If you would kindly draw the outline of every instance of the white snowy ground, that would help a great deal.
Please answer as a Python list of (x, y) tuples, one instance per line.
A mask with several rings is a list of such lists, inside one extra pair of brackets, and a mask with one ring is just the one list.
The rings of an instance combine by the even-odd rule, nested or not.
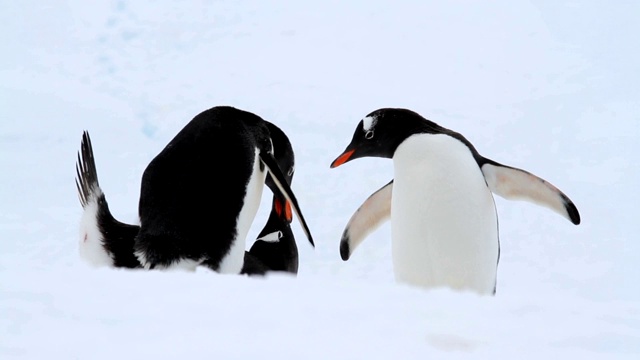
[[(190, 2), (140, 1), (5, 1), (0, 12), (0, 209), (0, 359), (261, 358), (326, 358), (401, 359), (419, 358), (640, 359), (640, 245), (639, 226), (640, 54), (639, 2), (546, 1), (461, 2), (389, 1), (255, 1)], [(81, 208), (74, 190), (74, 162), (84, 128), (91, 132), (101, 185), (117, 219), (135, 223), (141, 173), (149, 161), (193, 116), (208, 107), (227, 104), (251, 111), (279, 125), (290, 137), (298, 159), (293, 186), (317, 242), (315, 251), (306, 242), (297, 222), (293, 228), (299, 240), (301, 264), (298, 278), (280, 275), (262, 279), (218, 275), (204, 270), (195, 273), (137, 272), (90, 268), (79, 260), (77, 246)], [(392, 162), (384, 159), (362, 159), (330, 171), (329, 165), (350, 140), (354, 127), (363, 116), (379, 107), (406, 107), (467, 136), (485, 157), (531, 171), (558, 186), (578, 205), (583, 221), (578, 227), (542, 207), (497, 198), (502, 248), (497, 296), (483, 297), (443, 290), (430, 291), (394, 284), (391, 271), (388, 223), (363, 243), (348, 263), (339, 259), (338, 244), (343, 227), (360, 202), (392, 177)], [(250, 232), (248, 246), (265, 221), (271, 194), (266, 189), (262, 207)]]

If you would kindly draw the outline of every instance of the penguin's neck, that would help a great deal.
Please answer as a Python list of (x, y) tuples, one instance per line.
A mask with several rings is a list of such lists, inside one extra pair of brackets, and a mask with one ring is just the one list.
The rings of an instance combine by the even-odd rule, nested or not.
[(430, 134), (422, 133), (410, 136), (398, 146), (393, 158), (396, 176), (406, 174), (412, 177), (419, 177), (433, 181), (432, 185), (441, 185), (446, 186), (456, 176), (472, 175), (475, 179), (483, 176), (468, 146), (459, 140), (451, 136), (443, 134)]
[(393, 203), (402, 198), (405, 204), (403, 212), (411, 212), (410, 208), (417, 207), (415, 211), (427, 212), (431, 213), (431, 218), (445, 217), (450, 218), (445, 213), (458, 214), (469, 211), (481, 203), (485, 203), (490, 194), (482, 173), (468, 147), (456, 138), (442, 134), (419, 134), (408, 137), (399, 147), (394, 156), (394, 175), (395, 183), (393, 193)]

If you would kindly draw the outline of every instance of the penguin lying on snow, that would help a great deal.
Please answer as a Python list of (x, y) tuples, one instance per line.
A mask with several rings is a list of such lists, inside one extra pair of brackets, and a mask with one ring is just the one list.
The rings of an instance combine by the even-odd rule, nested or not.
[(298, 260), (298, 251), (290, 225), (291, 219), (291, 209), (285, 211), (284, 203), (275, 196), (274, 196), (272, 209), (266, 224), (249, 251), (245, 252), (244, 259), (244, 263), (240, 274), (257, 275), (263, 275), (270, 271), (279, 271), (297, 274), (299, 261)]
[[(178, 266), (192, 268), (201, 264), (222, 273), (240, 273), (244, 265), (249, 268), (244, 273), (264, 273), (263, 258), (280, 256), (287, 269), (297, 268), (297, 250), (290, 226), (292, 209), (296, 213), (311, 244), (313, 240), (289, 184), (293, 175), (293, 152), (286, 136), (277, 127), (253, 114), (230, 107), (215, 107), (200, 114), (184, 127), (146, 169), (143, 176), (139, 209), (141, 226), (123, 224), (113, 218), (98, 183), (91, 144), (87, 133), (83, 136), (82, 157), (78, 157), (77, 184), (84, 211), (81, 229), (81, 255), (91, 263), (133, 268), (143, 266), (148, 268)], [(287, 243), (287, 245), (269, 247), (267, 252), (245, 256), (245, 238), (258, 207), (265, 178), (268, 185), (274, 193), (274, 204), (290, 211), (276, 211), (276, 215), (282, 219), (270, 219), (260, 235), (282, 234), (282, 238), (272, 244)], [(283, 249), (290, 251), (286, 255), (269, 253)], [(279, 166), (285, 166), (287, 176), (282, 174)]]
[(354, 159), (366, 156), (392, 158), (394, 165), (394, 179), (370, 196), (350, 219), (343, 234), (340, 245), (341, 258), (346, 261), (358, 245), (367, 235), (390, 217), (392, 229), (392, 257), (395, 277), (398, 281), (429, 288), (444, 286), (475, 291), (481, 294), (495, 294), (497, 265), (499, 257), (498, 221), (495, 205), (491, 191), (507, 199), (521, 199), (548, 207), (577, 225), (581, 222), (578, 210), (567, 196), (548, 182), (528, 172), (501, 164), (480, 155), (470, 142), (460, 134), (440, 126), (409, 110), (388, 108), (374, 111), (361, 120), (356, 129), (351, 142), (344, 151), (330, 166), (334, 168)]

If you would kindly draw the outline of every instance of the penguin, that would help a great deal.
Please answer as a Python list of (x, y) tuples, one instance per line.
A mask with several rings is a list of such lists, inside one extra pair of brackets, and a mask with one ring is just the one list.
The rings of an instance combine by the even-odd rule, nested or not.
[(395, 279), (399, 282), (426, 288), (446, 287), (463, 291), (471, 291), (483, 295), (493, 295), (496, 291), (497, 270), (500, 252), (497, 214), (492, 192), (507, 199), (521, 199), (550, 208), (576, 225), (580, 224), (580, 215), (574, 203), (562, 192), (550, 183), (526, 171), (498, 163), (482, 156), (464, 136), (437, 124), (408, 109), (384, 108), (372, 112), (359, 122), (349, 145), (331, 164), (331, 169), (361, 157), (392, 158), (394, 166), (394, 179), (372, 194), (351, 217), (343, 233), (340, 244), (340, 255), (345, 262), (364, 238), (386, 220), (391, 218), (392, 244), (392, 259)]
[(252, 246), (249, 251), (245, 252), (243, 267), (240, 274), (246, 274), (252, 276), (265, 275), (269, 272), (287, 272), (295, 275), (298, 271), (298, 251), (292, 231), (290, 226), (291, 218), (287, 219), (284, 210), (278, 210), (280, 205), (276, 205), (280, 200), (274, 199), (274, 205), (265, 226)]
[[(245, 252), (244, 262), (241, 274), (254, 275), (264, 275), (268, 272), (274, 271), (287, 272), (293, 274), (297, 274), (299, 263), (297, 246), (290, 225), (292, 221), (292, 212), (290, 203), (279, 193), (271, 176), (267, 175), (265, 183), (273, 191), (272, 207), (267, 222), (249, 251)], [(279, 166), (282, 170), (286, 181), (290, 187), (295, 170), (294, 152), (288, 139), (284, 133), (274, 125), (267, 122), (274, 145), (274, 154)]]
[[(313, 240), (295, 197), (289, 186), (292, 169), (285, 170), (291, 173), (288, 178), (283, 175), (272, 151), (280, 145), (279, 141), (286, 141), (287, 151), (293, 152), (286, 136), (274, 125), (248, 112), (229, 107), (214, 107), (196, 116), (147, 167), (143, 176), (139, 208), (140, 226), (123, 224), (113, 218), (98, 183), (91, 143), (87, 132), (83, 136), (81, 152), (78, 156), (76, 185), (84, 210), (81, 228), (81, 255), (95, 265), (126, 267), (164, 268), (176, 266), (191, 269), (200, 264), (222, 273), (239, 273), (243, 265), (245, 237), (257, 209), (266, 176), (275, 196), (296, 213), (311, 244)], [(278, 132), (278, 141), (272, 141), (270, 131)]]
[[(84, 132), (76, 166), (76, 184), (81, 205), (84, 209), (80, 230), (80, 255), (90, 264), (96, 266), (120, 267), (134, 269), (143, 267), (133, 253), (134, 239), (139, 230), (140, 226), (127, 224), (117, 221), (110, 212), (106, 198), (99, 184), (90, 136), (88, 132)], [(270, 271), (283, 271), (296, 274), (298, 267), (298, 254), (294, 236), (290, 226), (292, 219), (291, 206), (282, 195), (277, 195), (277, 187), (268, 174), (266, 184), (275, 193), (271, 213), (266, 224), (249, 252), (245, 252), (244, 264), (241, 273), (251, 276), (264, 275)], [(281, 169), (288, 169), (285, 178), (290, 185), (294, 170), (293, 151), (286, 135), (273, 124), (268, 123), (271, 134), (280, 134), (277, 138), (272, 135), (276, 158)]]

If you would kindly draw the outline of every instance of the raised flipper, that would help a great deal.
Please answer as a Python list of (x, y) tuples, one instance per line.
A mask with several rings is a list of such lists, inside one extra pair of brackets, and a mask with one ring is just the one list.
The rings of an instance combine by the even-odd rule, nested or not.
[(344, 261), (348, 260), (355, 249), (368, 235), (379, 227), (383, 223), (389, 219), (391, 214), (391, 204), (393, 184), (393, 180), (372, 194), (354, 213), (346, 226), (341, 239), (340, 250), (341, 257)]
[(134, 239), (140, 227), (121, 223), (112, 217), (104, 194), (99, 186), (96, 167), (90, 138), (88, 132), (84, 131), (76, 166), (76, 184), (80, 201), (84, 211), (82, 217), (80, 231), (80, 256), (89, 263), (95, 266), (109, 266), (114, 267), (137, 268), (141, 267), (133, 252)]
[(481, 166), (487, 185), (492, 192), (508, 200), (525, 200), (550, 209), (558, 213), (566, 218), (576, 225), (580, 224), (580, 216), (576, 207), (573, 203), (566, 195), (553, 185), (545, 180), (523, 170), (503, 165), (493, 161), (486, 159), (486, 162)]
[(267, 152), (263, 151), (259, 153), (261, 160), (265, 165), (272, 176), (273, 181), (281, 193), (292, 205), (293, 209), (301, 223), (305, 234), (312, 246), (315, 246), (312, 236), (305, 220), (299, 207), (296, 197), (288, 184), (273, 155)]

